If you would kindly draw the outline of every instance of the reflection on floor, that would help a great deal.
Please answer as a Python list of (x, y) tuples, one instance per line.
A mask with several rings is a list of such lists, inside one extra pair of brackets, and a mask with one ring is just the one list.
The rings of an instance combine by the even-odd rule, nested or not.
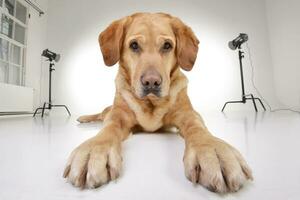
[[(67, 158), (72, 149), (88, 138), (97, 133), (101, 127), (101, 123), (79, 124), (72, 118), (51, 115), (44, 118), (18, 117), (0, 118), (0, 199), (6, 200), (11, 199), (49, 200), (62, 199), (66, 200), (87, 199), (91, 200), (96, 199), (177, 199), (221, 199), (225, 197), (210, 192), (200, 186), (194, 186), (185, 179), (182, 160), (184, 147), (183, 141), (177, 134), (139, 134), (130, 137), (123, 145), (123, 173), (119, 180), (95, 190), (79, 190), (67, 183), (62, 177), (62, 172)], [(212, 133), (235, 146), (246, 158), (254, 173), (254, 181), (247, 184), (240, 192), (226, 195), (227, 199), (299, 199), (300, 193), (300, 161), (299, 157), (300, 147), (300, 115), (287, 112), (274, 113), (234, 112), (229, 112), (225, 114), (217, 113), (204, 113), (203, 117)]]

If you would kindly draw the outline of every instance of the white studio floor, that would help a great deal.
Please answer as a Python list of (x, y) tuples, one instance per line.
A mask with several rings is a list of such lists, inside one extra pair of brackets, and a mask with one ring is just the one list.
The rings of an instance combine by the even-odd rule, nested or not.
[(288, 112), (271, 113), (237, 112), (231, 111), (225, 115), (220, 112), (212, 113), (206, 113), (202, 115), (207, 125), (214, 134), (230, 143), (240, 150), (252, 168), (254, 175), (254, 181), (249, 183), (237, 193), (225, 195), (219, 195), (208, 191), (200, 186), (194, 186), (185, 178), (182, 160), (184, 148), (184, 141), (177, 134), (140, 134), (131, 136), (123, 145), (123, 173), (117, 181), (93, 190), (81, 190), (73, 187), (62, 178), (63, 169), (69, 154), (74, 148), (86, 139), (97, 133), (101, 127), (101, 123), (79, 124), (75, 121), (75, 117), (70, 118), (63, 116), (48, 115), (44, 118), (18, 117), (0, 118), (0, 200), (7, 200), (13, 199), (20, 200), (70, 200), (85, 199), (89, 200), (100, 199), (144, 200), (163, 199), (193, 200), (208, 199), (246, 199), (250, 200), (261, 199), (295, 200), (300, 198), (300, 115)]

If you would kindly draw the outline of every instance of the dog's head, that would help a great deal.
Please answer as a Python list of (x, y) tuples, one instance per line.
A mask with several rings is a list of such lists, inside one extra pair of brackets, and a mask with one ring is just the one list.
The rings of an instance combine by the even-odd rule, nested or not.
[(99, 41), (105, 64), (110, 67), (120, 61), (120, 66), (125, 69), (129, 83), (133, 91), (138, 98), (143, 98), (149, 95), (154, 95), (157, 97), (163, 97), (168, 95), (173, 73), (179, 67), (187, 71), (191, 70), (197, 57), (198, 47), (199, 42), (191, 29), (180, 20), (167, 14), (159, 13), (154, 14), (148, 13), (138, 13), (113, 22), (110, 26), (100, 34)]

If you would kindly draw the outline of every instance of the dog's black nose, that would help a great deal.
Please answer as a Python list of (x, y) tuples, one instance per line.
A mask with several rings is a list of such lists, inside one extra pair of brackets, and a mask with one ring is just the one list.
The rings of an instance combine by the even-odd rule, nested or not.
[(160, 87), (162, 83), (162, 79), (159, 73), (154, 69), (149, 69), (144, 72), (144, 73), (141, 77), (141, 83), (143, 87), (144, 94), (145, 96), (151, 93), (156, 94), (154, 95), (159, 96), (160, 91), (161, 87)]
[(143, 74), (141, 78), (141, 82), (144, 88), (155, 88), (153, 89), (160, 87), (161, 83), (162, 83), (162, 79), (160, 75), (157, 71), (153, 69), (150, 69), (148, 70)]

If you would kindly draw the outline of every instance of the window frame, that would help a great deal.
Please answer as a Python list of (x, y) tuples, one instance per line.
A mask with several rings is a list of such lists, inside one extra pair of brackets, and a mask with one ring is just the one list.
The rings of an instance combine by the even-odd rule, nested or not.
[[(0, 31), (0, 37), (2, 40), (6, 40), (8, 43), (8, 60), (4, 60), (0, 58), (0, 61), (3, 62), (8, 65), (7, 70), (6, 68), (5, 82), (0, 82), (2, 83), (23, 86), (25, 86), (26, 68), (26, 55), (27, 43), (28, 25), (29, 15), (28, 17), (29, 11), (29, 6), (22, 0), (15, 0), (14, 3), (14, 15), (16, 15), (17, 9), (17, 3), (19, 3), (26, 8), (25, 21), (25, 23), (18, 19), (7, 11), (6, 12), (5, 4), (5, 0), (2, 0), (2, 5), (0, 5), (0, 26), (2, 26), (2, 16), (4, 15), (13, 21), (12, 32), (12, 38), (8, 37), (7, 35), (3, 34)], [(16, 23), (25, 29), (24, 42), (24, 44), (15, 40), (15, 31)], [(12, 80), (9, 80), (10, 75), (9, 74), (13, 69), (13, 67), (17, 67), (19, 71), (19, 82), (17, 83), (11, 83)], [(20, 48), (20, 57), (19, 64), (14, 63), (12, 56), (14, 55), (13, 48), (14, 50), (13, 45), (14, 45)]]

